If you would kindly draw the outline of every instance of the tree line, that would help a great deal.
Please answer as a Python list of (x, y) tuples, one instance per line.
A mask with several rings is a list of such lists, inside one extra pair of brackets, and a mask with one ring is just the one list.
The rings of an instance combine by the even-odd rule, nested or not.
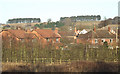
[(41, 19), (39, 18), (13, 18), (15, 19), (10, 19), (6, 22), (9, 23), (40, 23), (41, 21)]
[(64, 24), (58, 21), (56, 22), (48, 22), (47, 24), (43, 23), (39, 24), (37, 24), (33, 27), (37, 27), (41, 29), (46, 28), (52, 28), (53, 31), (55, 28), (55, 27), (59, 27), (57, 28), (64, 26)]
[[(23, 42), (15, 43), (14, 39), (13, 41), (12, 39), (10, 43), (8, 39), (7, 41), (6, 38), (3, 42), (2, 53), (2, 61), (5, 62), (9, 61), (10, 62), (22, 62), (20, 61), (32, 63), (35, 61), (36, 62), (42, 62), (41, 58), (48, 59), (50, 60), (43, 61), (46, 63), (46, 61), (50, 63), (51, 61), (53, 62), (57, 62), (57, 60), (66, 60), (75, 61), (79, 60), (90, 61), (118, 61), (118, 54), (119, 48), (117, 51), (114, 49), (109, 49), (105, 46), (101, 46), (100, 48), (89, 48), (87, 43), (86, 45), (80, 44), (69, 44), (67, 48), (65, 50), (64, 46), (62, 46), (58, 49), (56, 51), (55, 47), (54, 47), (50, 45), (48, 45), (43, 48), (41, 45), (42, 43), (37, 42), (39, 41)], [(9, 46), (11, 42), (11, 46), (9, 48), (8, 44)], [(65, 44), (67, 44), (66, 41)]]
[(79, 21), (94, 21), (101, 20), (101, 16), (99, 15), (89, 15), (83, 16), (84, 15), (80, 16), (76, 16), (66, 17), (61, 17), (60, 20), (61, 22), (64, 21), (64, 20), (69, 18), (70, 19), (74, 22)]

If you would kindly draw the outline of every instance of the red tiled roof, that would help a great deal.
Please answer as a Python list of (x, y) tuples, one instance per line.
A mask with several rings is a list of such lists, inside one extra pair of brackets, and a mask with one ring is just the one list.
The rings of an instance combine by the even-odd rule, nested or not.
[(27, 38), (34, 38), (32, 37), (36, 34), (31, 33), (27, 33), (23, 30), (15, 30), (9, 29), (7, 30), (2, 30), (4, 31), (8, 31), (9, 32), (16, 37), (20, 39)]
[(4, 30), (9, 32), (18, 38), (24, 38), (25, 31), (23, 30), (17, 30), (7, 29), (9, 30)]
[(53, 30), (43, 29), (36, 29), (33, 31), (35, 31), (43, 37), (46, 38), (56, 37), (58, 38), (62, 37), (57, 33), (56, 34)]
[[(16, 37), (20, 39), (25, 38), (34, 38), (32, 37), (36, 34), (30, 32), (30, 33), (25, 32), (27, 31), (21, 30), (16, 30), (8, 29), (6, 30), (2, 30), (4, 31), (8, 31), (9, 32)], [(56, 34), (53, 30), (43, 29), (36, 29), (33, 31), (35, 31), (43, 37), (46, 38), (52, 38), (50, 37), (55, 38), (53, 37), (57, 38), (60, 38), (61, 37), (57, 32)]]
[(33, 33), (25, 33), (24, 36), (25, 38), (30, 39), (34, 38), (35, 34)]

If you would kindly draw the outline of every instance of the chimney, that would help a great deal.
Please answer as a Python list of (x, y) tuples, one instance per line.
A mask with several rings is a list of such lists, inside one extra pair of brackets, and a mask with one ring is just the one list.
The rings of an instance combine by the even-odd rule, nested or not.
[(76, 31), (76, 26), (75, 29), (75, 34), (77, 30)]
[(108, 31), (111, 32), (110, 26), (109, 28), (108, 26)]
[(27, 29), (27, 32), (30, 33), (32, 31), (29, 29)]
[(96, 28), (95, 25), (93, 31), (96, 32)]
[(56, 27), (54, 31), (56, 33), (58, 33), (58, 28)]

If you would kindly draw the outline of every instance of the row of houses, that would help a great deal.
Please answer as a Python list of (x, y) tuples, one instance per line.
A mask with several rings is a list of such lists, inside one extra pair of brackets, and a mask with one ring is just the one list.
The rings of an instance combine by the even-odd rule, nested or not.
[[(55, 45), (57, 49), (58, 49), (60, 45), (62, 45), (61, 41), (60, 43), (61, 36), (58, 31), (58, 28), (54, 29), (56, 30), (44, 29), (39, 29), (27, 30), (23, 30), (19, 28), (14, 30), (13, 29), (9, 29), (3, 30), (1, 32), (3, 38), (7, 38), (6, 37), (14, 39), (17, 41), (23, 41), (21, 42), (28, 41), (32, 41), (32, 42), (36, 41), (40, 42), (44, 45), (51, 44)], [(108, 45), (114, 48), (114, 47), (118, 47), (118, 40), (119, 42), (120, 35), (118, 35), (117, 30), (112, 30), (109, 26), (108, 29), (96, 29), (95, 26), (93, 30), (87, 30), (83, 29), (82, 31), (78, 30), (77, 31), (75, 26), (75, 34), (74, 38), (76, 43), (88, 44), (95, 45), (104, 45), (104, 44), (106, 41)]]
[[(26, 41), (33, 41), (31, 42), (36, 41), (40, 41), (43, 45), (47, 45), (49, 43), (56, 45), (60, 45), (60, 42), (61, 36), (62, 35), (58, 34), (58, 28), (57, 28), (54, 30), (45, 29), (41, 29), (27, 30), (23, 30), (19, 28), (14, 30), (12, 29), (8, 29), (4, 30), (3, 29), (1, 33), (3, 38), (6, 38), (6, 37), (12, 39), (16, 40), (17, 41), (23, 41), (21, 42)], [(58, 46), (55, 47), (58, 48)], [(4, 39), (6, 40), (8, 39)]]

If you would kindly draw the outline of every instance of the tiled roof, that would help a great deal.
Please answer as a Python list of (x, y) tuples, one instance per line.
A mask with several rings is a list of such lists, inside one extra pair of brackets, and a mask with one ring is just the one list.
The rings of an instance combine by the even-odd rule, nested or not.
[(75, 34), (75, 32), (73, 31), (59, 31), (59, 34), (62, 36), (74, 36)]
[(20, 39), (27, 38), (34, 38), (32, 37), (36, 34), (31, 33), (27, 33), (23, 30), (15, 30), (9, 29), (7, 30), (2, 30), (4, 31), (8, 31), (9, 32), (16, 37)]
[[(8, 29), (6, 30), (2, 30), (4, 31), (8, 31), (9, 32), (16, 37), (21, 39), (24, 38), (33, 38), (35, 34), (31, 32), (27, 33), (26, 31), (22, 30), (16, 30)], [(50, 37), (54, 38), (54, 37), (58, 38), (62, 37), (57, 33), (56, 34), (53, 30), (41, 29), (37, 29), (33, 30), (35, 31), (43, 37), (46, 38), (52, 38)]]
[(24, 38), (25, 31), (23, 30), (17, 30), (7, 29), (9, 30), (4, 30), (9, 32), (18, 38)]
[(34, 38), (35, 34), (33, 33), (26, 33), (25, 32), (24, 37), (28, 39)]
[[(93, 38), (91, 37), (98, 38), (115, 38), (116, 36), (116, 35), (111, 33), (107, 30), (96, 30), (96, 32), (92, 31), (94, 32), (91, 31), (85, 34), (81, 34), (77, 37), (80, 38)], [(92, 35), (93, 35), (93, 36), (92, 37)]]
[(57, 32), (56, 34), (53, 30), (43, 29), (36, 29), (33, 31), (35, 31), (43, 37), (45, 38), (58, 37), (58, 38), (61, 37)]

